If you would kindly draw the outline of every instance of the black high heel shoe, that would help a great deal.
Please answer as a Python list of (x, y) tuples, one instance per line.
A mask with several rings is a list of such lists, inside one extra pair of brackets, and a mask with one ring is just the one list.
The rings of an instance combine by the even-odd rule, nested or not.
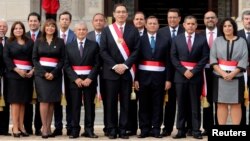
[(28, 137), (30, 135), (25, 131), (18, 130), (20, 131), (20, 135), (24, 137)]
[(13, 127), (12, 130), (13, 137), (18, 138), (20, 138), (21, 133), (14, 133), (13, 131)]

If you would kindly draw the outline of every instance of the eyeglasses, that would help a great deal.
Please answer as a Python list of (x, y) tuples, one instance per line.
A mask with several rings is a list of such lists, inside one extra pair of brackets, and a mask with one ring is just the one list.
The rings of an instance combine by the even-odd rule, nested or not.
[(217, 17), (205, 17), (205, 19), (208, 19), (206, 20), (211, 19), (215, 19)]

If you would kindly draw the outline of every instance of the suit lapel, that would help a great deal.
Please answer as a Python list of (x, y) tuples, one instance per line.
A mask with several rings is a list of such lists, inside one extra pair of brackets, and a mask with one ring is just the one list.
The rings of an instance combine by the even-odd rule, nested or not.
[[(85, 59), (88, 53), (89, 47), (89, 42), (87, 38), (85, 41), (83, 52), (83, 54), (81, 60), (81, 62)], [(79, 53), (80, 55), (80, 52)]]
[(72, 50), (75, 54), (77, 58), (81, 58), (79, 49), (78, 44), (77, 40), (76, 42), (75, 40), (74, 43), (72, 47)]
[(131, 29), (130, 26), (129, 26), (126, 24), (125, 23), (125, 27), (123, 35), (124, 40), (126, 41), (127, 37), (128, 36)]

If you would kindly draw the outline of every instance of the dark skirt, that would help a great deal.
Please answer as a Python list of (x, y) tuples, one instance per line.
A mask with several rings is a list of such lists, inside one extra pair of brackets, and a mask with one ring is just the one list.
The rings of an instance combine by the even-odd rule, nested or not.
[(6, 81), (7, 87), (5, 88), (9, 89), (7, 91), (7, 101), (10, 103), (27, 103), (31, 102), (32, 98), (33, 88), (33, 80), (32, 78), (28, 79), (19, 79), (5, 78), (8, 80)]
[(56, 78), (55, 78), (52, 80), (47, 80), (44, 78), (38, 77), (40, 76), (35, 76), (35, 85), (37, 96), (39, 102), (59, 102), (61, 100), (62, 88), (62, 77)]

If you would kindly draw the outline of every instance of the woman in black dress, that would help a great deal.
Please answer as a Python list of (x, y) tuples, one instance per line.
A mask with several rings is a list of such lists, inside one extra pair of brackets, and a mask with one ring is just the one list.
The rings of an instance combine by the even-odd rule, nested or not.
[(57, 26), (55, 21), (49, 18), (44, 24), (42, 31), (42, 36), (40, 39), (36, 40), (33, 51), (33, 61), (35, 68), (35, 86), (38, 97), (38, 101), (40, 102), (40, 111), (43, 129), (42, 127), (42, 137), (45, 138), (52, 136), (51, 131), (51, 126), (52, 118), (54, 110), (54, 103), (59, 102), (61, 97), (62, 91), (62, 68), (64, 64), (64, 47), (65, 49), (64, 41), (58, 37), (58, 31)]
[(25, 130), (23, 125), (25, 108), (25, 103), (31, 102), (33, 89), (33, 73), (34, 71), (32, 63), (32, 59), (33, 41), (25, 36), (25, 28), (22, 22), (17, 21), (13, 23), (11, 28), (10, 37), (5, 45), (4, 50), (4, 61), (6, 66), (7, 96), (7, 100), (11, 105), (11, 110), (13, 126), (12, 131), (14, 137), (29, 136)]

